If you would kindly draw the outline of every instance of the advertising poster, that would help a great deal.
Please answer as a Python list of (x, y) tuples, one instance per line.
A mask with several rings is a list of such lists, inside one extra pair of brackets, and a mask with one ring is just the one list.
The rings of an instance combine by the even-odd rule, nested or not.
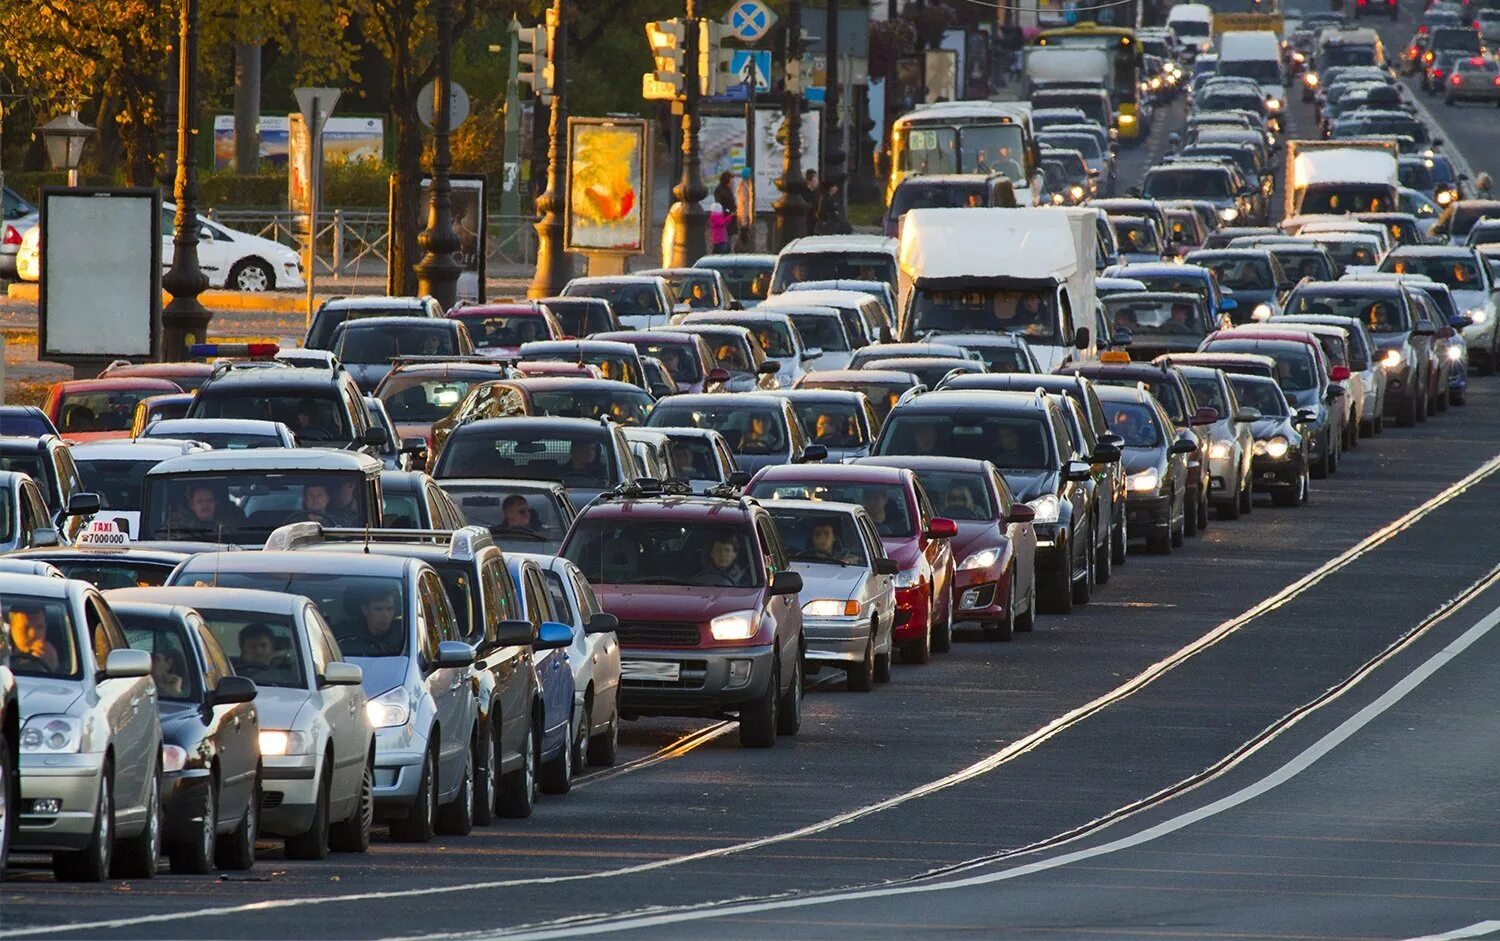
[(897, 61), (895, 81), (893, 89), (892, 112), (898, 116), (913, 110), (917, 104), (923, 101), (923, 91), (925, 80), (925, 57), (918, 55), (903, 55)]
[[(781, 192), (776, 183), (782, 173), (786, 147), (787, 133), (785, 117), (780, 108), (766, 108), (756, 110), (755, 173), (756, 212), (771, 212)], [(819, 150), (821, 114), (815, 111), (804, 111), (801, 121), (801, 163), (803, 171), (819, 167), (820, 154)]]
[(647, 126), (644, 120), (572, 118), (568, 122), (568, 197), (565, 221), (565, 247), (567, 251), (603, 253), (638, 254), (644, 251), (647, 235), (647, 214), (645, 206), (650, 197), (647, 175)]
[[(450, 174), (453, 227), (458, 234), (460, 246), (454, 257), (462, 270), (458, 280), (457, 293), (459, 299), (479, 303), (485, 303), (487, 236), (484, 222), (487, 217), (487, 193), (486, 178), (480, 175)], [(425, 175), (420, 183), (422, 207), (428, 206), (431, 179)], [(425, 210), (422, 215), (425, 224)]]
[[(381, 161), (384, 157), (384, 119), (375, 117), (332, 117), (326, 122), (323, 135), (325, 158), (328, 162), (370, 160)], [(268, 171), (288, 165), (290, 154), (290, 129), (292, 116), (262, 116), (258, 123), (260, 142), (259, 146), (261, 170)], [(232, 115), (217, 115), (214, 119), (214, 165), (216, 170), (227, 170), (234, 165), (234, 119)]]
[(947, 49), (925, 51), (925, 75), (926, 103), (957, 100), (957, 81), (958, 75), (957, 52)]
[(312, 158), (312, 150), (310, 137), (302, 114), (290, 115), (289, 123), (287, 168), (288, 172), (288, 203), (290, 211), (299, 218), (303, 226), (302, 231), (306, 232), (306, 218), (310, 211)]
[(701, 118), (700, 133), (700, 163), (702, 176), (709, 191), (703, 202), (704, 209), (709, 208), (714, 201), (712, 192), (718, 183), (719, 175), (724, 172), (730, 172), (733, 186), (738, 184), (747, 158), (745, 142), (746, 122), (742, 116), (705, 115)]

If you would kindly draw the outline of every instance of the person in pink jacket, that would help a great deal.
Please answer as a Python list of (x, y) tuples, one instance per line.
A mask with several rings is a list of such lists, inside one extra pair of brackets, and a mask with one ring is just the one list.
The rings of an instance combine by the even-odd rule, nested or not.
[(725, 254), (730, 252), (730, 227), (734, 217), (721, 203), (715, 202), (712, 206), (709, 213), (710, 238), (713, 254)]

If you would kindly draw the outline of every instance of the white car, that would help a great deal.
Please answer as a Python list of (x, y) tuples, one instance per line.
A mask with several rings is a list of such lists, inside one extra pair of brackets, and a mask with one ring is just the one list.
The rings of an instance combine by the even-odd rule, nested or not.
[[(200, 215), (199, 266), (207, 277), (210, 287), (249, 292), (260, 292), (279, 289), (302, 289), (305, 285), (300, 257), (297, 251), (278, 242), (225, 227)], [(20, 280), (36, 282), (40, 277), (40, 226), (36, 225), (24, 233), (16, 261), (17, 275)], [(164, 274), (172, 265), (175, 207), (165, 202), (162, 207), (162, 239), (161, 256)]]

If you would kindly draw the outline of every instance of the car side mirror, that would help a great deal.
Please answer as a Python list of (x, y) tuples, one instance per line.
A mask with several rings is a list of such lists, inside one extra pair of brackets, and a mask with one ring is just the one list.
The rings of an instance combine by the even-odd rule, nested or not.
[(1075, 331), (1073, 344), (1076, 349), (1082, 350), (1086, 349), (1089, 345), (1091, 337), (1090, 331), (1088, 327), (1080, 327)]
[(425, 454), (427, 447), (427, 443), (424, 438), (416, 436), (408, 437), (402, 439), (400, 447), (401, 453), (411, 455), (418, 455)]
[(1343, 382), (1348, 381), (1351, 376), (1351, 371), (1347, 366), (1341, 365), (1336, 365), (1331, 368), (1330, 373), (1330, 379), (1334, 382)]
[(649, 390), (654, 398), (660, 399), (674, 394), (676, 390), (671, 386), (665, 383), (657, 382), (659, 383), (652, 383)]
[(617, 616), (604, 612), (599, 612), (590, 617), (585, 626), (585, 633), (589, 635), (602, 634), (616, 632), (619, 627), (619, 620)]
[(1006, 523), (1020, 524), (1033, 522), (1035, 518), (1035, 510), (1031, 506), (1021, 503), (1015, 503), (1005, 518)]
[(101, 511), (101, 499), (98, 494), (85, 492), (72, 495), (69, 500), (64, 516), (68, 517), (93, 516)]
[(1090, 464), (1080, 461), (1069, 461), (1065, 469), (1064, 477), (1067, 481), (1074, 482), (1080, 482), (1088, 480), (1092, 475), (1092, 468)]
[(107, 656), (103, 679), (118, 679), (144, 677), (151, 675), (152, 657), (148, 651), (124, 648), (112, 650)]
[(752, 475), (748, 471), (738, 470), (730, 474), (727, 481), (730, 485), (736, 488), (742, 489), (749, 484)]
[(1112, 340), (1113, 345), (1117, 347), (1129, 347), (1133, 341), (1133, 335), (1131, 331), (1124, 328), (1115, 330)]
[(800, 359), (804, 362), (810, 361), (818, 358), (823, 355), (823, 350), (818, 347), (810, 347), (803, 350)]
[(1309, 409), (1300, 409), (1293, 415), (1293, 422), (1296, 424), (1308, 424), (1315, 423), (1317, 419), (1316, 413)]
[(50, 527), (43, 527), (33, 531), (30, 538), (30, 546), (36, 548), (57, 547), (60, 543), (60, 538), (57, 530)]
[(706, 378), (708, 383), (715, 384), (728, 383), (731, 379), (731, 375), (727, 370), (721, 367), (716, 367), (708, 371)]
[(890, 328), (886, 326), (880, 326), (878, 334), (878, 342), (887, 344), (895, 341)]
[(1190, 425), (1196, 427), (1211, 425), (1215, 423), (1219, 420), (1219, 414), (1216, 408), (1209, 406), (1200, 406), (1194, 413), (1189, 422)]
[(1344, 396), (1346, 391), (1343, 385), (1336, 384), (1331, 384), (1328, 388), (1325, 394), (1325, 402), (1331, 403)]
[(439, 643), (435, 660), (432, 666), (437, 669), (466, 667), (472, 664), (476, 658), (475, 650), (471, 645), (458, 641), (444, 641)]
[(1169, 453), (1173, 455), (1186, 455), (1194, 453), (1198, 448), (1195, 442), (1183, 439), (1178, 439), (1172, 443), (1169, 449)]
[(935, 517), (930, 520), (924, 535), (930, 539), (950, 539), (958, 536), (958, 527), (954, 520), (942, 517)]
[(536, 640), (533, 644), (533, 649), (561, 649), (571, 645), (573, 638), (573, 632), (570, 626), (559, 622), (547, 621), (542, 623), (538, 630)]
[(359, 440), (362, 445), (380, 448), (386, 447), (390, 441), (389, 435), (384, 428), (376, 427), (369, 427), (364, 430)]
[(1122, 458), (1122, 453), (1118, 447), (1111, 445), (1101, 443), (1096, 446), (1091, 457), (1091, 463), (1113, 463), (1118, 461)]
[(210, 707), (251, 702), (258, 696), (258, 689), (253, 680), (242, 676), (224, 676), (215, 688), (204, 697), (204, 705)]
[(803, 590), (804, 584), (801, 574), (793, 571), (783, 571), (775, 573), (770, 588), (771, 594), (777, 596), (798, 594)]
[(899, 574), (900, 570), (900, 564), (895, 560), (887, 557), (885, 558), (879, 558), (874, 561), (873, 570), (877, 575), (893, 576)]
[(536, 638), (536, 629), (530, 621), (516, 619), (502, 621), (496, 628), (494, 643), (499, 647), (512, 646), (530, 646)]
[(1440, 339), (1450, 339), (1457, 335), (1457, 331), (1452, 326), (1444, 325), (1439, 328), (1436, 333), (1436, 337)]
[(1459, 314), (1449, 318), (1449, 325), (1456, 329), (1462, 329), (1473, 325), (1473, 317), (1467, 314)]
[(826, 446), (819, 444), (809, 444), (803, 451), (799, 459), (799, 463), (820, 463), (826, 461), (828, 457), (828, 450)]
[(757, 367), (756, 372), (762, 375), (770, 375), (778, 373), (781, 367), (781, 362), (774, 360), (766, 360)]
[(1232, 311), (1238, 309), (1238, 301), (1227, 295), (1221, 298), (1220, 309), (1224, 311)]
[(1248, 407), (1244, 407), (1236, 417), (1236, 421), (1247, 423), (1258, 421), (1264, 417), (1258, 409)]
[(360, 685), (363, 679), (362, 668), (355, 664), (343, 661), (332, 661), (326, 666), (322, 675), (319, 679), (319, 686), (353, 686)]
[(1108, 445), (1117, 448), (1123, 447), (1124, 443), (1124, 439), (1119, 435), (1112, 431), (1105, 431), (1098, 435), (1098, 442), (1103, 445)]

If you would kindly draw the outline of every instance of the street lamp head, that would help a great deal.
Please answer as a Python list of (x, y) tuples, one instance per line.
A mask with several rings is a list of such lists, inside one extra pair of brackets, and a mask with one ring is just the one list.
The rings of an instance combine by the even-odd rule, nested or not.
[(36, 130), (42, 137), (50, 162), (55, 170), (76, 171), (81, 163), (85, 142), (95, 134), (96, 128), (83, 124), (72, 112), (58, 116)]

